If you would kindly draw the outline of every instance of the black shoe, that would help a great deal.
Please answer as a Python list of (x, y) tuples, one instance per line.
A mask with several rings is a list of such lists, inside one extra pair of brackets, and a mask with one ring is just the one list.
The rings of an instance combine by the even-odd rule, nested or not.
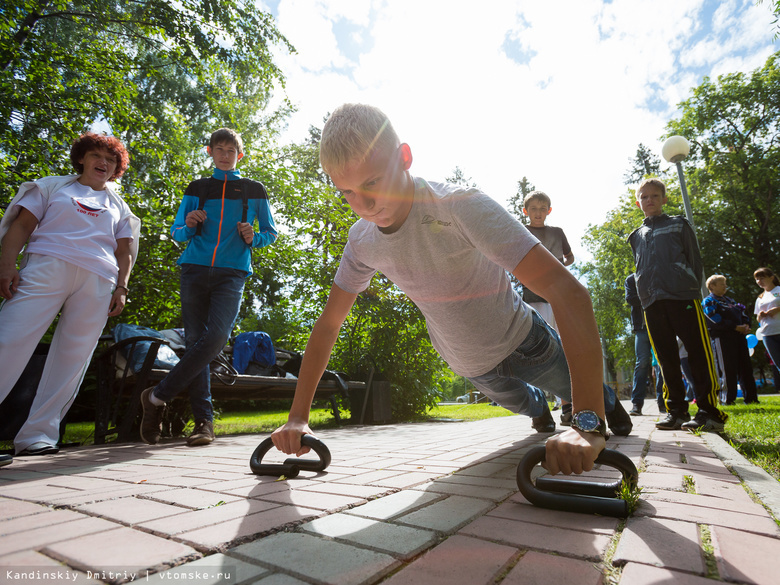
[(667, 413), (663, 419), (656, 423), (656, 428), (662, 430), (679, 430), (685, 422), (690, 421), (690, 415), (686, 414), (679, 414)]
[(545, 412), (541, 416), (532, 418), (532, 426), (538, 433), (552, 433), (556, 430), (555, 422), (546, 403), (545, 404)]
[(157, 406), (151, 402), (150, 396), (155, 388), (154, 386), (146, 389), (142, 392), (140, 397), (142, 408), (142, 417), (140, 429), (140, 435), (142, 440), (147, 444), (154, 445), (159, 442), (162, 432), (162, 419), (165, 405)]
[(560, 421), (562, 426), (571, 426), (572, 422), (572, 403), (562, 404), (562, 411), (560, 417)]
[(620, 401), (616, 396), (614, 410), (606, 415), (609, 428), (612, 434), (622, 436), (628, 436), (633, 428), (633, 424), (629, 415), (625, 410)]
[(719, 421), (697, 413), (693, 420), (681, 424), (681, 429), (686, 430), (694, 430), (712, 432), (723, 432), (725, 429), (725, 424)]
[(642, 416), (642, 412), (641, 408), (639, 408), (635, 404), (629, 412), (629, 416)]

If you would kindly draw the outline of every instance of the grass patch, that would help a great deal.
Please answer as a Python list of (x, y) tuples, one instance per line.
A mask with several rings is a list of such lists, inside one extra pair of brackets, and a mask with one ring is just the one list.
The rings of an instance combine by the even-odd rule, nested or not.
[(480, 420), (499, 417), (512, 416), (517, 415), (499, 406), (492, 406), (486, 403), (473, 404), (439, 405), (428, 410), (425, 417), (420, 420), (428, 420), (440, 418), (463, 420)]
[[(721, 407), (729, 416), (725, 428), (725, 432), (721, 434), (737, 451), (754, 464), (762, 468), (780, 482), (780, 396), (759, 395), (760, 403), (746, 405), (742, 403)], [(692, 416), (697, 409), (691, 408)]]

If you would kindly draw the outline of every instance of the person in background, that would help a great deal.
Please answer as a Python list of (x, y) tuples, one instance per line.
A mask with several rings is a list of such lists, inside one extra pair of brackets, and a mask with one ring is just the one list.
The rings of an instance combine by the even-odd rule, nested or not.
[(630, 307), (631, 321), (635, 339), (635, 364), (631, 397), (632, 409), (628, 412), (632, 416), (641, 416), (647, 390), (648, 382), (651, 377), (651, 370), (653, 363), (653, 353), (645, 322), (644, 314), (636, 287), (635, 274), (631, 273), (624, 282), (625, 298)]
[(747, 343), (747, 336), (750, 332), (750, 319), (746, 313), (745, 306), (726, 295), (728, 289), (726, 276), (721, 275), (711, 275), (706, 282), (709, 293), (702, 304), (707, 320), (707, 327), (711, 336), (720, 346), (726, 385), (726, 405), (734, 404), (737, 396), (737, 379), (742, 387), (745, 404), (758, 403), (757, 390)]
[[(551, 199), (546, 193), (536, 190), (526, 196), (523, 203), (523, 213), (529, 220), (528, 231), (535, 236), (546, 249), (566, 266), (571, 265), (575, 259), (567, 238), (562, 228), (546, 225), (546, 219), (552, 211)], [(523, 290), (523, 300), (537, 311), (544, 320), (557, 332), (558, 328), (551, 306), (545, 299), (524, 285)], [(571, 403), (549, 394), (556, 402), (556, 410), (559, 403), (562, 410), (560, 418), (562, 426), (570, 426), (572, 418), (572, 408)]]
[(756, 335), (761, 338), (774, 364), (780, 364), (780, 280), (770, 268), (762, 267), (753, 272), (756, 283), (763, 291), (758, 297), (755, 303), (754, 312), (760, 324)]
[[(706, 320), (701, 305), (702, 262), (696, 236), (689, 222), (682, 216), (670, 217), (662, 211), (667, 200), (665, 183), (655, 177), (642, 181), (636, 193), (637, 204), (646, 216), (642, 224), (627, 237), (634, 256), (637, 289), (645, 315), (649, 336), (662, 370), (664, 382), (664, 399), (669, 414), (655, 425), (660, 430), (695, 429), (706, 431), (723, 431), (728, 417), (717, 407), (717, 392), (719, 388), (713, 352), (705, 324)], [(694, 420), (690, 420), (679, 356), (678, 337), (682, 340), (688, 353), (698, 410)]]
[[(0, 222), (0, 294), (5, 300), (0, 308), (0, 401), (4, 400), (16, 384), (40, 340), (56, 317), (60, 315), (30, 413), (14, 439), (15, 454), (20, 455), (44, 455), (58, 453), (60, 423), (75, 399), (91, 357), (108, 318), (119, 315), (126, 303), (130, 273), (136, 256), (141, 222), (109, 183), (122, 176), (130, 162), (124, 145), (116, 138), (89, 132), (79, 137), (71, 147), (70, 158), (77, 175), (46, 177), (33, 182), (23, 183)], [(16, 260), (26, 243), (25, 256), (18, 271)]]
[[(170, 232), (175, 240), (188, 244), (177, 262), (181, 265), (181, 302), (186, 351), (168, 375), (156, 386), (145, 389), (141, 394), (142, 420), (140, 433), (143, 441), (155, 445), (161, 437), (164, 404), (188, 389), (195, 427), (187, 440), (189, 446), (208, 445), (214, 440), (213, 417), (209, 365), (225, 346), (233, 329), (239, 311), (246, 279), (252, 272), (252, 249), (267, 246), (275, 241), (277, 235), (265, 188), (261, 183), (242, 177), (236, 166), (244, 155), (242, 137), (232, 129), (222, 128), (212, 133), (207, 151), (215, 163), (212, 176), (191, 182), (186, 190)], [(257, 233), (252, 227), (256, 220), (259, 226)]]

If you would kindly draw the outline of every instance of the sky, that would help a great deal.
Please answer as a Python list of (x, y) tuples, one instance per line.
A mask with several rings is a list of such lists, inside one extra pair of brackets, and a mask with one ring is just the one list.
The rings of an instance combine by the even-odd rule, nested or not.
[(293, 55), (276, 50), (277, 62), (286, 77), (286, 94), (297, 109), (283, 138), (291, 143), (306, 139), (310, 124), (321, 128), (328, 113), (344, 102), (369, 103), (384, 110), (402, 140), (410, 145), (414, 158), (411, 174), (440, 182), (457, 168), (498, 202), (507, 203), (523, 176), (551, 197), (553, 210), (547, 223), (564, 228), (578, 261), (590, 256), (580, 243), (588, 224), (599, 224), (627, 190), (624, 180), (640, 142), (660, 156), (665, 125), (680, 114), (677, 106), (707, 76), (714, 80), (721, 74), (759, 69), (780, 46), (774, 39), (772, 2), (749, 0), (558, 0), (258, 0), (258, 4), (275, 16), (278, 28), (297, 50)]

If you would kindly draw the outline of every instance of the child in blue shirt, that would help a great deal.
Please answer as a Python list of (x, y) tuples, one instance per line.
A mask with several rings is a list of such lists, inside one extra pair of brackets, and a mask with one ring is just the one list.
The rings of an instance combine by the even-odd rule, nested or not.
[[(195, 180), (187, 187), (171, 231), (174, 240), (188, 243), (178, 262), (181, 267), (181, 290), (182, 320), (185, 333), (186, 350), (180, 361), (158, 385), (144, 390), (141, 396), (143, 412), (140, 437), (148, 444), (157, 444), (161, 435), (163, 405), (188, 388), (195, 426), (186, 443), (191, 446), (210, 444), (214, 438), (209, 365), (224, 347), (233, 328), (240, 306), (245, 280), (252, 273), (250, 249), (267, 246), (275, 241), (277, 235), (265, 188), (261, 183), (241, 177), (235, 165), (243, 156), (243, 143), (239, 134), (229, 128), (221, 128), (212, 134), (207, 150), (215, 165), (212, 177)], [(252, 227), (256, 220), (259, 227), (256, 233)]]

